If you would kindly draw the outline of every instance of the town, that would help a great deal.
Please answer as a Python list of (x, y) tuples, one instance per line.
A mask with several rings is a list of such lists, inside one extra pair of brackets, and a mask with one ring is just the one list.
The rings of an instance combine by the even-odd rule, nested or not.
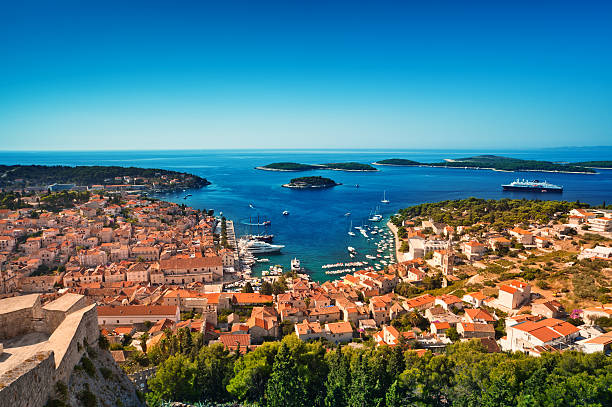
[[(294, 334), (299, 340), (356, 347), (405, 346), (419, 355), (441, 352), (454, 342), (476, 340), (489, 352), (520, 352), (533, 356), (570, 350), (588, 353), (612, 351), (612, 306), (610, 302), (612, 215), (610, 210), (577, 207), (552, 213), (549, 218), (525, 221), (506, 227), (481, 221), (465, 226), (436, 221), (427, 215), (406, 213), (393, 217), (388, 225), (396, 236), (398, 262), (378, 271), (370, 267), (320, 284), (303, 272), (290, 271), (261, 279), (244, 272), (232, 222), (209, 212), (146, 197), (137, 192), (96, 192), (71, 207), (54, 211), (42, 210), (36, 195), (24, 197), (19, 209), (0, 209), (0, 308), (1, 321), (10, 321), (16, 308), (33, 313), (54, 310), (60, 305), (67, 316), (96, 314), (98, 332), (109, 345), (114, 361), (125, 369), (143, 392), (156, 367), (140, 363), (138, 357), (165, 343), (182, 330), (201, 333), (203, 344), (220, 344), (228, 351), (244, 354), (266, 343)], [(18, 338), (30, 329), (1, 332), (5, 353), (14, 354), (22, 345)], [(0, 364), (0, 378), (16, 362), (10, 358)], [(21, 298), (29, 304), (23, 309), (15, 302)]]

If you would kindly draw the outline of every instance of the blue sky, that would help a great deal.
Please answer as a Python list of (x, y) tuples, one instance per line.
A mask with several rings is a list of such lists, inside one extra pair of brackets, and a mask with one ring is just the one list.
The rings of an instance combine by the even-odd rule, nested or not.
[(0, 9), (0, 149), (8, 150), (161, 149), (219, 148), (519, 148), (612, 144), (612, 7), (609, 2), (516, 1), (456, 2), (315, 1), (199, 2), (68, 2), (1, 2)]

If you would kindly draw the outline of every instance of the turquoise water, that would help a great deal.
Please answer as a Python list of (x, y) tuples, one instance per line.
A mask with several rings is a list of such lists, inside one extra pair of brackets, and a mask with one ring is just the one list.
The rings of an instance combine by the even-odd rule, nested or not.
[[(250, 217), (265, 216), (273, 223), (266, 231), (275, 235), (275, 243), (286, 245), (281, 255), (269, 256), (271, 263), (289, 267), (291, 258), (298, 257), (316, 280), (330, 279), (321, 270), (321, 264), (358, 260), (367, 253), (375, 254), (374, 244), (358, 234), (353, 238), (347, 234), (351, 219), (356, 226), (366, 222), (370, 212), (380, 205), (380, 213), (388, 217), (400, 208), (424, 202), (465, 198), (472, 196), (483, 198), (525, 198), (577, 200), (594, 204), (612, 203), (612, 170), (601, 170), (595, 175), (544, 173), (508, 173), (483, 170), (407, 167), (378, 167), (381, 171), (374, 173), (360, 173), (318, 170), (299, 173), (256, 171), (254, 167), (280, 161), (292, 161), (306, 163), (353, 161), (368, 163), (386, 158), (406, 158), (424, 162), (463, 157), (484, 153), (506, 155), (520, 158), (562, 161), (605, 160), (612, 158), (612, 147), (587, 149), (562, 149), (519, 151), (383, 151), (339, 150), (307, 151), (301, 150), (213, 151), (63, 152), (0, 152), (0, 164), (118, 165), (168, 169), (193, 173), (207, 178), (213, 184), (200, 190), (188, 192), (194, 195), (186, 200), (182, 195), (162, 195), (161, 198), (203, 209), (213, 209), (234, 220), (238, 233), (249, 233), (249, 227), (240, 223)], [(545, 180), (564, 186), (563, 195), (508, 192), (502, 192), (500, 185), (518, 177)], [(343, 185), (323, 190), (293, 190), (280, 187), (291, 178), (303, 175), (320, 175), (332, 178)], [(347, 248), (350, 244), (361, 253), (356, 259), (349, 258)], [(391, 202), (387, 205), (380, 204), (384, 190)], [(284, 210), (290, 211), (289, 217), (281, 215)]]

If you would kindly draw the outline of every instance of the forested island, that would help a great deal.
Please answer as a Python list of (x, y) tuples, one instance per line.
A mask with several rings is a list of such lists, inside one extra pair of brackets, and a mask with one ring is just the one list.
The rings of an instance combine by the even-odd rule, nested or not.
[(405, 159), (384, 159), (386, 160), (382, 160), (372, 163), (375, 165), (401, 166), (418, 166), (423, 164), (416, 161)]
[(211, 183), (206, 179), (195, 175), (181, 172), (159, 169), (111, 166), (53, 166), (31, 165), (0, 165), (0, 188), (8, 190), (16, 190), (41, 188), (45, 189), (54, 184), (62, 184), (62, 189), (74, 189), (89, 187), (98, 187), (105, 189), (111, 186), (118, 187), (134, 187), (134, 189), (147, 189), (161, 191), (168, 191), (180, 189), (201, 188)]
[(300, 189), (323, 188), (329, 188), (340, 184), (329, 178), (318, 176), (311, 176), (309, 177), (303, 177), (291, 179), (290, 183), (282, 185), (283, 187), (290, 188)]
[(256, 167), (256, 169), (272, 171), (288, 171), (292, 172), (312, 170), (317, 169), (317, 167), (312, 165), (307, 164), (303, 164), (291, 162), (279, 162), (277, 163), (273, 163), (260, 167)]
[(578, 162), (573, 164), (575, 165), (582, 166), (590, 168), (595, 168), (612, 169), (612, 161), (585, 161), (583, 162)]
[(316, 164), (305, 164), (290, 162), (280, 162), (278, 163), (273, 163), (258, 167), (255, 169), (271, 171), (291, 171), (295, 172), (300, 171), (316, 170), (320, 169), (325, 170), (352, 171), (365, 171), (363, 172), (372, 171), (378, 171), (376, 168), (370, 165), (356, 162), (332, 163)]
[(591, 167), (599, 167), (595, 163), (603, 164), (599, 168), (612, 168), (612, 162), (608, 161), (597, 161), (578, 163), (570, 163), (564, 164), (547, 161), (533, 160), (528, 160), (492, 155), (481, 155), (477, 156), (457, 159), (448, 159), (443, 162), (431, 163), (421, 163), (416, 161), (396, 158), (392, 159), (381, 160), (373, 163), (375, 165), (414, 166), (421, 166), (453, 168), (466, 168), (489, 169), (501, 171), (527, 171), (581, 173), (596, 173)]

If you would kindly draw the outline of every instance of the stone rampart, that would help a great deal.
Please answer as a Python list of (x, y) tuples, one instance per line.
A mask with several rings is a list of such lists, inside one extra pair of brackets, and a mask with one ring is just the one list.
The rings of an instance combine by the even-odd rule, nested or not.
[(97, 312), (95, 304), (88, 307), (68, 315), (66, 318), (54, 332), (49, 339), (50, 346), (55, 352), (55, 364), (56, 368), (55, 377), (56, 380), (67, 381), (75, 365), (78, 364), (86, 349), (87, 345), (97, 348), (97, 341), (99, 334), (97, 323)]
[(21, 407), (36, 407), (45, 405), (51, 392), (54, 390), (54, 378), (55, 368), (54, 355), (52, 351), (44, 351), (35, 354), (17, 367), (5, 373), (0, 376), (0, 406)]
[(41, 301), (39, 295), (34, 294), (25, 296), (9, 298), (2, 300), (2, 306), (0, 310), (0, 341), (13, 338), (22, 335), (32, 332), (40, 331), (40, 326), (36, 323), (42, 315)]
[[(53, 393), (56, 381), (67, 382), (74, 368), (80, 361), (88, 346), (97, 348), (99, 334), (97, 322), (97, 309), (95, 304), (87, 306), (83, 296), (62, 297), (42, 308), (39, 296), (24, 298), (10, 303), (0, 311), (0, 334), (7, 338), (13, 338), (33, 332), (51, 333), (50, 337), (39, 345), (40, 350), (13, 369), (0, 373), (0, 406), (23, 407), (42, 407)], [(19, 326), (6, 326), (11, 324)]]

